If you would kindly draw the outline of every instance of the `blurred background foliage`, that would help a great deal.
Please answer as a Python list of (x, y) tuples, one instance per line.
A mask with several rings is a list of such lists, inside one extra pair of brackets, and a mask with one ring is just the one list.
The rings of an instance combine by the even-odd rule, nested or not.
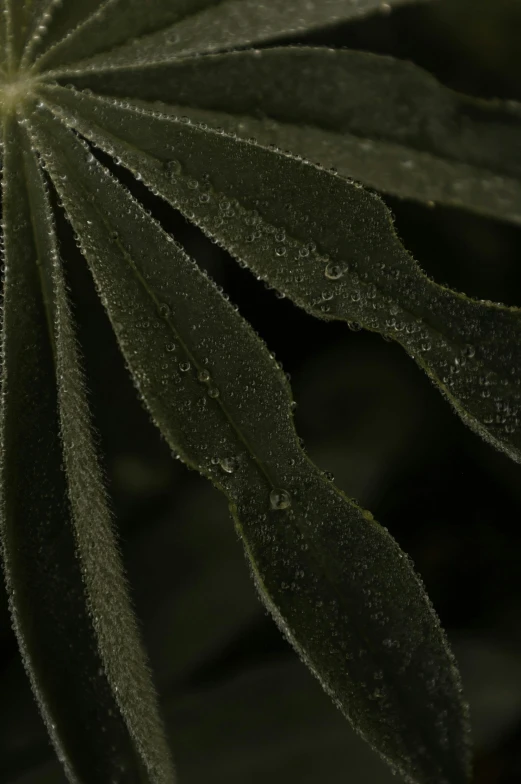
[[(353, 333), (344, 325), (316, 321), (268, 289), (138, 184), (128, 181), (129, 186), (226, 291), (292, 375), (298, 430), (313, 461), (335, 475), (337, 485), (372, 511), (412, 557), (454, 646), (471, 709), (476, 747), (475, 784), (512, 784), (521, 780), (521, 467), (493, 450), (464, 427), (426, 377), (398, 346), (368, 332)], [(281, 636), (258, 599), (223, 498), (207, 482), (175, 460), (141, 406), (67, 224), (61, 220), (62, 243), (89, 383), (89, 394), (133, 598), (163, 706), (181, 784), (236, 784), (250, 782), (385, 784), (393, 779), (385, 766), (354, 733)], [(299, 38), (300, 43), (361, 49), (411, 60), (435, 74), (445, 85), (478, 96), (521, 100), (521, 4), (516, 0), (442, 0)], [(403, 242), (433, 279), (470, 295), (521, 306), (521, 228), (436, 206), (428, 208), (386, 197)], [(65, 781), (46, 736), (19, 659), (4, 592), (0, 596), (0, 783), (55, 784)]]

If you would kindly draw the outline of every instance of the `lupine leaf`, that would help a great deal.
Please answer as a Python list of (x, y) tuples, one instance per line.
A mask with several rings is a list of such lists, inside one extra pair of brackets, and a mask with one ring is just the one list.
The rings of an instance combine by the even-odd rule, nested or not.
[(77, 130), (118, 158), (146, 183), (263, 278), (316, 316), (327, 319), (342, 319), (394, 338), (419, 363), (468, 426), (515, 461), (521, 461), (521, 309), (485, 301), (476, 301), (430, 280), (396, 237), (389, 210), (378, 197), (346, 179), (293, 156), (259, 146), (171, 116), (166, 117), (131, 103), (123, 103), (51, 86), (44, 91), (61, 104), (54, 110)]
[(81, 373), (48, 200), (40, 169), (20, 125), (6, 119), (3, 225), (6, 270), (2, 340), (3, 374), (1, 409), (1, 534), (4, 565), (13, 620), (24, 663), (53, 744), (71, 782), (116, 781), (140, 771), (146, 781), (169, 784), (174, 778), (156, 707), (154, 693), (133, 620), (91, 436)]
[(62, 125), (40, 104), (34, 111), (34, 138), (74, 229), (138, 389), (165, 438), (181, 457), (225, 492), (263, 600), (286, 635), (342, 711), (385, 758), (411, 782), (459, 784), (468, 781), (467, 715), (461, 702), (459, 677), (444, 635), (418, 577), (392, 537), (370, 515), (338, 490), (303, 454), (292, 421), (290, 392), (287, 380), (258, 337), (195, 264), (97, 160), (86, 144)]
[(213, 127), (219, 126), (246, 139), (254, 137), (259, 144), (286, 149), (380, 191), (415, 200), (447, 204), (521, 224), (521, 105), (513, 102), (477, 100), (445, 88), (428, 73), (409, 62), (362, 52), (321, 48), (283, 47), (182, 59), (155, 66), (115, 68), (83, 75), (66, 77), (67, 81), (108, 96), (166, 102), (162, 111), (182, 114)]
[(0, 0), (0, 72), (4, 70), (7, 62), (7, 44), (6, 40), (7, 30), (6, 32), (7, 18), (6, 13), (5, 0)]
[(77, 28), (98, 9), (105, 0), (46, 0), (47, 4), (44, 14), (34, 14), (26, 45), (24, 49), (22, 62), (27, 65), (43, 53), (59, 42)]
[(6, 4), (10, 18), (10, 24), (13, 34), (15, 42), (13, 48), (13, 65), (18, 66), (28, 37), (34, 32), (34, 26), (42, 19), (46, 7), (57, 2), (61, 2), (61, 0), (6, 0)]
[[(256, 0), (176, 0), (169, 2), (162, 0), (147, 0), (147, 13), (143, 15), (143, 0), (106, 0), (100, 10), (84, 25), (42, 56), (37, 68), (56, 68), (93, 55), (88, 64), (97, 69), (109, 66), (162, 62), (181, 55), (202, 53), (256, 44), (358, 18), (367, 14), (411, 2), (411, 0), (390, 0), (385, 4), (380, 0), (271, 0), (261, 3)], [(125, 44), (110, 52), (117, 43)], [(142, 35), (155, 28), (157, 32)]]

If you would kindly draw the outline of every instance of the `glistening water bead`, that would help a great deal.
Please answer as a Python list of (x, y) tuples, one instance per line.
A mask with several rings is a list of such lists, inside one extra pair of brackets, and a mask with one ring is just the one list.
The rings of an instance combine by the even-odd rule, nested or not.
[(341, 266), (336, 264), (328, 263), (325, 269), (325, 277), (331, 280), (335, 280), (339, 279), (343, 276), (344, 272)]
[(238, 468), (237, 459), (234, 457), (225, 457), (220, 462), (221, 469), (226, 473), (231, 474)]
[(270, 505), (273, 510), (283, 510), (289, 508), (291, 505), (291, 497), (287, 490), (281, 489), (273, 489), (270, 493)]
[(161, 303), (158, 308), (160, 314), (163, 318), (167, 318), (171, 315), (171, 311), (170, 306), (166, 303)]

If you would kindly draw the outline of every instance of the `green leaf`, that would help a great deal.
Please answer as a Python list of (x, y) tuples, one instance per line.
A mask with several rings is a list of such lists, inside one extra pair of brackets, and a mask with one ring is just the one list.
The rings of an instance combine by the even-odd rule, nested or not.
[(227, 496), (261, 596), (285, 634), (341, 710), (368, 741), (410, 781), (434, 784), (467, 782), (469, 773), (467, 712), (460, 700), (461, 683), (447, 641), (418, 577), (392, 537), (370, 515), (333, 486), (302, 452), (293, 426), (288, 381), (257, 336), (196, 265), (112, 176), (99, 164), (87, 145), (52, 117), (40, 103), (33, 116), (35, 140), (74, 229), (138, 389), (163, 435), (184, 460), (214, 482)]
[(133, 65), (80, 75), (66, 77), (67, 81), (108, 96), (166, 102), (160, 110), (218, 127), (247, 139), (253, 137), (264, 146), (274, 145), (352, 178), (378, 190), (404, 198), (442, 203), (521, 224), (521, 105), (512, 102), (476, 100), (441, 86), (431, 75), (411, 63), (363, 52), (303, 47), (284, 47), (255, 51), (242, 51), (197, 58), (174, 60), (166, 64), (142, 67)]
[(11, 613), (23, 660), (54, 746), (70, 781), (119, 781), (125, 770), (140, 771), (145, 780), (165, 784), (173, 781), (173, 773), (156, 706), (156, 700), (130, 606), (90, 430), (86, 400), (49, 203), (38, 164), (21, 126), (6, 120), (3, 226), (6, 268), (2, 341), (3, 371), (1, 418), (1, 541)]
[[(60, 67), (94, 55), (85, 65), (97, 69), (111, 66), (162, 62), (174, 57), (239, 47), (312, 31), (318, 28), (358, 18), (372, 12), (384, 10), (407, 3), (412, 0), (389, 0), (388, 4), (379, 0), (271, 0), (267, 3), (260, 3), (256, 0), (176, 0), (168, 2), (164, 0), (148, 0), (146, 14), (143, 13), (143, 0), (106, 0), (97, 13), (59, 44), (43, 55), (37, 66), (39, 70)], [(118, 44), (125, 44), (113, 51), (109, 50)]]
[(73, 31), (80, 27), (84, 21), (94, 13), (105, 0), (41, 0), (40, 7), (33, 12), (27, 38), (22, 57), (22, 62), (25, 67), (43, 53), (51, 48)]
[(22, 30), (24, 19), (23, 5), (15, 0), (2, 0), (2, 5), (0, 9), (2, 12), (2, 40), (3, 46), (1, 55), (5, 63), (5, 67), (6, 71), (12, 71), (16, 64), (22, 45)]
[(18, 67), (23, 51), (28, 39), (35, 31), (36, 26), (42, 23), (48, 8), (62, 0), (5, 0), (7, 22), (13, 34), (12, 57), (12, 65)]
[(399, 241), (385, 203), (359, 185), (291, 155), (264, 148), (177, 118), (153, 113), (148, 107), (106, 99), (57, 87), (42, 88), (42, 93), (54, 101), (53, 109), (63, 120), (121, 161), (155, 191), (227, 248), (232, 254), (310, 313), (325, 319), (341, 319), (381, 333), (399, 342), (433, 381), (465, 423), (488, 442), (521, 463), (521, 309), (490, 302), (472, 300), (429, 279)]

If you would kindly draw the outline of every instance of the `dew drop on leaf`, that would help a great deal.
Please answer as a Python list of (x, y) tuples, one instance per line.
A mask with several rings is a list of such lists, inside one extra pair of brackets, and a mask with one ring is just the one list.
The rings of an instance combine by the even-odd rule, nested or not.
[(283, 510), (289, 508), (291, 505), (291, 496), (286, 490), (282, 489), (273, 489), (270, 493), (270, 505), (273, 510)]
[(171, 314), (171, 310), (168, 304), (166, 303), (161, 303), (159, 306), (159, 311), (160, 315), (164, 318), (168, 318)]
[(211, 377), (210, 378), (210, 373), (205, 369), (201, 369), (198, 373), (197, 377), (200, 382), (205, 383), (209, 382)]
[(336, 264), (328, 263), (325, 269), (325, 277), (331, 280), (335, 280), (339, 279), (343, 276), (344, 272), (341, 266)]
[(180, 175), (182, 172), (182, 165), (177, 159), (173, 159), (165, 162), (164, 167), (168, 174), (173, 175)]
[(237, 459), (234, 457), (227, 457), (220, 460), (220, 465), (222, 469), (225, 473), (232, 474), (236, 470), (238, 466)]
[(215, 386), (211, 386), (208, 390), (208, 396), (213, 399), (218, 398), (220, 394), (219, 389)]
[(180, 368), (181, 372), (187, 372), (189, 371), (191, 366), (190, 363), (191, 362), (186, 361), (185, 362), (181, 362), (179, 365), (179, 370)]

